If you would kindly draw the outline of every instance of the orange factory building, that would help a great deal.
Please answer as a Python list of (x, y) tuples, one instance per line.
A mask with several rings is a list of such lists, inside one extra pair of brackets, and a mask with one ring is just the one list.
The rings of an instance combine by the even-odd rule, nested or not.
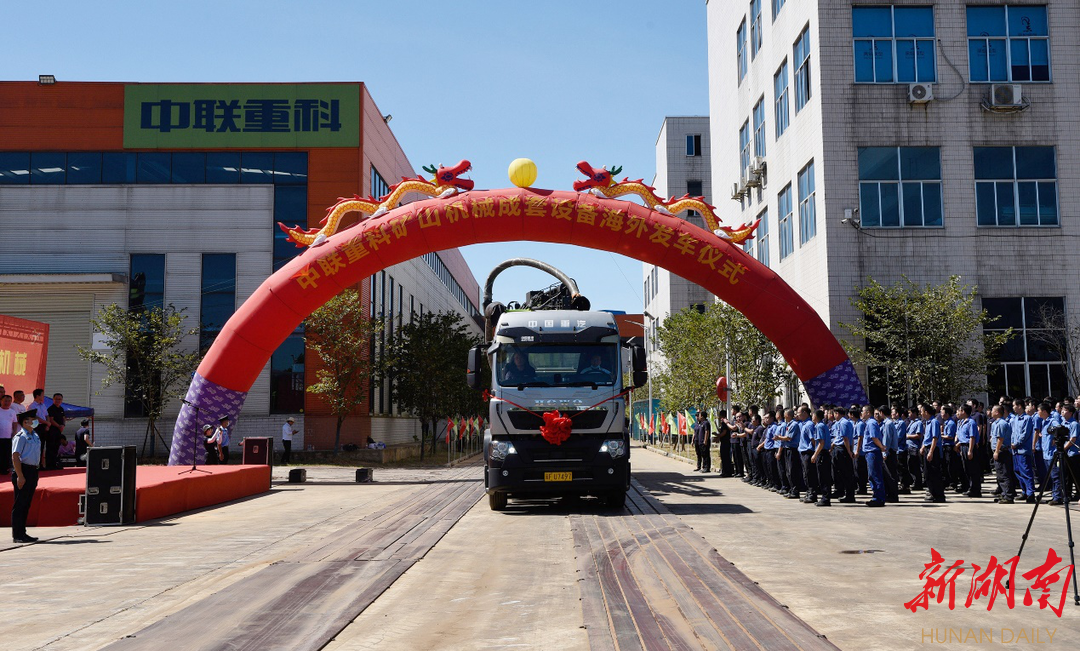
[[(158, 426), (165, 441), (148, 437), (141, 405), (118, 386), (102, 388), (103, 369), (83, 361), (76, 347), (99, 348), (104, 344), (89, 322), (103, 306), (115, 303), (128, 307), (171, 304), (184, 310), (186, 325), (199, 331), (185, 342), (186, 348), (206, 350), (224, 323), (265, 278), (298, 251), (277, 226), (277, 222), (315, 226), (340, 196), (383, 196), (391, 183), (417, 174), (363, 83), (199, 84), (61, 82), (0, 82), (0, 225), (25, 237), (0, 237), (0, 314), (50, 324), (45, 391), (64, 393), (66, 402), (94, 407), (98, 444), (136, 444), (165, 455), (177, 409), (173, 404)], [(390, 267), (357, 287), (373, 315), (384, 319), (388, 333), (422, 311), (456, 311), (479, 333), (479, 286), (460, 253), (453, 248)], [(335, 421), (318, 398), (304, 390), (314, 381), (317, 359), (306, 351), (300, 329), (274, 355), (248, 395), (238, 436), (279, 436), (284, 419), (293, 415), (302, 434), (295, 447), (332, 448)], [(389, 445), (412, 442), (420, 424), (398, 412), (384, 391), (374, 391), (355, 417), (347, 419), (341, 442), (363, 444), (370, 437)]]

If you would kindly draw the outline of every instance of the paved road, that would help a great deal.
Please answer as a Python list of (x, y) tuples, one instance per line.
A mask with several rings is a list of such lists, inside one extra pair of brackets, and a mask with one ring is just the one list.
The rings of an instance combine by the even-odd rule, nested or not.
[[(918, 577), (932, 545), (948, 559), (985, 564), (991, 553), (1003, 560), (1012, 556), (1030, 510), (964, 502), (926, 506), (912, 502), (877, 510), (854, 506), (820, 509), (784, 500), (731, 479), (695, 475), (686, 464), (642, 450), (634, 450), (636, 490), (627, 510), (614, 512), (584, 503), (578, 507), (546, 502), (514, 503), (502, 514), (489, 511), (472, 468), (377, 471), (375, 484), (356, 485), (349, 469), (312, 468), (306, 485), (279, 484), (268, 494), (149, 525), (136, 527), (40, 529), (51, 541), (31, 546), (0, 546), (0, 576), (4, 576), (9, 616), (0, 619), (0, 649), (165, 648), (277, 648), (321, 648), (360, 649), (816, 648), (874, 649), (969, 648), (971, 643), (937, 644), (931, 636), (993, 629), (997, 643), (1002, 629), (1036, 635), (1051, 648), (1080, 640), (1079, 609), (1067, 603), (1064, 618), (1024, 605), (1021, 589), (1015, 609), (964, 609), (968, 575), (959, 580), (957, 610), (934, 604), (914, 615), (901, 606), (922, 588)], [(1062, 511), (1047, 509), (1038, 519), (1021, 567), (1023, 572), (1044, 559), (1048, 545), (1066, 553)], [(881, 549), (880, 553), (847, 555), (845, 550)]]

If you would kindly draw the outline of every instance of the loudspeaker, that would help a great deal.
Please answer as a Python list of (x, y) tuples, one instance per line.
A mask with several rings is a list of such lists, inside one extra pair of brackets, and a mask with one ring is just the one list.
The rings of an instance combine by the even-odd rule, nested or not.
[(136, 489), (136, 447), (132, 446), (90, 447), (87, 452), (87, 486), (85, 496), (85, 525), (105, 525), (126, 524), (135, 523)]
[(289, 471), (288, 479), (289, 483), (302, 483), (306, 482), (306, 469), (300, 468), (294, 468)]
[(271, 465), (273, 456), (273, 439), (268, 437), (248, 437), (241, 440), (242, 454), (242, 464), (247, 465)]
[(372, 468), (358, 468), (356, 471), (356, 483), (369, 483), (373, 481)]

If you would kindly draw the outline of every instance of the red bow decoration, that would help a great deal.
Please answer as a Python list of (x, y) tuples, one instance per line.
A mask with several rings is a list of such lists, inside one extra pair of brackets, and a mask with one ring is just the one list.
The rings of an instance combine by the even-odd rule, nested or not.
[(570, 437), (572, 427), (572, 422), (570, 418), (562, 415), (556, 410), (543, 413), (543, 417), (545, 424), (540, 427), (540, 431), (545, 440), (554, 445), (559, 445)]
[(482, 399), (485, 403), (486, 402), (490, 401), (491, 397), (492, 397), (490, 392), (488, 389), (484, 389), (482, 393)]

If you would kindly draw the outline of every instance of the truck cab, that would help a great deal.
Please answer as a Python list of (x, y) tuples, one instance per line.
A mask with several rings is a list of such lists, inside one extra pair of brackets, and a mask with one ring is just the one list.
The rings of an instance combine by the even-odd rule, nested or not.
[[(623, 348), (614, 316), (608, 312), (567, 310), (511, 310), (498, 315), (491, 325), (491, 344), (474, 349), (469, 361), (470, 384), (477, 386), (482, 354), (487, 356), (491, 370), (490, 428), (484, 434), (485, 485), (492, 510), (504, 510), (510, 497), (596, 496), (610, 507), (622, 506), (630, 480), (630, 452), (623, 373), (633, 371), (635, 387), (644, 383), (644, 356), (639, 347)], [(571, 419), (570, 437), (556, 444), (541, 434), (545, 413), (555, 412)]]

